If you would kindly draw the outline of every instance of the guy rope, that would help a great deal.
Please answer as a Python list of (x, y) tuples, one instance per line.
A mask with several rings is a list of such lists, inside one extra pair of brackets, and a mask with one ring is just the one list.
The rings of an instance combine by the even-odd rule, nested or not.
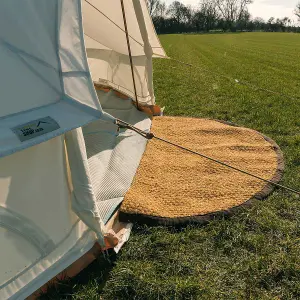
[(244, 174), (273, 185), (274, 186), (278, 188), (286, 190), (299, 196), (300, 196), (300, 191), (290, 187), (279, 184), (271, 180), (266, 179), (246, 171), (228, 164), (226, 163), (193, 150), (187, 148), (160, 137), (156, 136), (151, 132), (146, 132), (128, 123), (118, 119), (116, 119), (115, 123), (119, 128), (123, 128), (131, 130), (137, 133), (143, 137), (148, 140), (155, 139), (156, 139), (162, 142), (178, 148), (185, 151), (201, 157), (223, 166)]

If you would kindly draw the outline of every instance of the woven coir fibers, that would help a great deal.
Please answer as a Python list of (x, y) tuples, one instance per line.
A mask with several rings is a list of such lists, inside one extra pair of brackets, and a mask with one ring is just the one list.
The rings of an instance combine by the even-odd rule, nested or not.
[[(140, 221), (150, 224), (171, 224), (191, 222), (202, 222), (221, 214), (230, 214), (238, 207), (242, 205), (249, 205), (255, 199), (262, 199), (272, 192), (273, 187), (269, 184), (217, 164), (208, 160), (186, 152), (157, 140), (153, 139), (148, 144), (133, 183), (125, 198), (121, 208), (120, 219), (128, 221)], [(279, 182), (283, 172), (283, 159), (280, 149), (272, 140), (253, 130), (232, 125), (213, 120), (176, 117), (158, 117), (153, 120), (152, 132), (156, 135), (176, 143), (257, 175), (264, 178)]]

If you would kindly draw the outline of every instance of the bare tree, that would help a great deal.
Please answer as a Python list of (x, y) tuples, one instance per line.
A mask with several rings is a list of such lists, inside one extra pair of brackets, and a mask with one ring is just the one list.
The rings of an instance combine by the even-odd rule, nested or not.
[(244, 18), (245, 14), (249, 11), (247, 6), (253, 2), (253, 0), (215, 0), (216, 6), (218, 8), (220, 15), (225, 22), (231, 31), (233, 29), (235, 22), (237, 22)]
[(265, 23), (264, 19), (260, 17), (256, 17), (256, 19), (255, 17), (252, 23), (253, 23), (254, 30), (261, 30), (265, 28)]
[(201, 0), (199, 4), (199, 9), (194, 13), (193, 17), (193, 21), (194, 25), (199, 32), (200, 28), (205, 31), (209, 31), (209, 30), (213, 29), (218, 19), (218, 12), (215, 4), (215, 0)]
[(152, 18), (153, 17), (155, 16), (158, 15), (162, 8), (163, 7), (165, 7), (165, 3), (161, 2), (161, 0), (148, 0), (146, 1), (149, 12)]
[(165, 18), (167, 7), (166, 9), (166, 5), (165, 2), (162, 2), (158, 7), (156, 11), (155, 16), (163, 18), (164, 16)]
[(294, 12), (297, 17), (298, 17), (298, 18), (300, 22), (300, 2), (299, 2), (296, 7)]
[(188, 21), (189, 20), (191, 16), (191, 12), (187, 6), (178, 1), (175, 1), (171, 3), (167, 11), (167, 14), (176, 20), (177, 24)]
[[(272, 17), (267, 22), (260, 18), (253, 19), (249, 13), (248, 6), (254, 0), (199, 0), (199, 5), (196, 9), (184, 4), (179, 0), (174, 1), (166, 8), (165, 0), (147, 0), (148, 8), (151, 13), (153, 22), (155, 27), (159, 33), (199, 32), (208, 32), (213, 30), (250, 31), (285, 31), (300, 32), (300, 27), (289, 18), (282, 18), (276, 19)], [(295, 12), (300, 22), (300, 2)]]
[(291, 21), (289, 17), (285, 17), (282, 19), (282, 23), (284, 27), (290, 26), (288, 25), (292, 22)]

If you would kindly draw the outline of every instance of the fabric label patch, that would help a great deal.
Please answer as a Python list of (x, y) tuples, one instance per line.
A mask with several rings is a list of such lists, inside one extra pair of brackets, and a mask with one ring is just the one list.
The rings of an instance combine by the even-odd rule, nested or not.
[(50, 116), (43, 118), (31, 121), (27, 123), (12, 128), (12, 131), (17, 135), (21, 142), (29, 140), (38, 136), (40, 136), (56, 130), (60, 128), (59, 124), (53, 119)]

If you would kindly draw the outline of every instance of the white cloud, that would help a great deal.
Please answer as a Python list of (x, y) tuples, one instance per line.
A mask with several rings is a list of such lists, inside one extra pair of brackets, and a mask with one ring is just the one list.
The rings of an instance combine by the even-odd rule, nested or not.
[(279, 0), (254, 0), (253, 4), (249, 5), (249, 10), (251, 14), (255, 17), (261, 17), (267, 20), (271, 17), (280, 18), (285, 17), (289, 17), (296, 21), (296, 17), (295, 17), (293, 12), (295, 8), (298, 1), (299, 0), (283, 0), (285, 1)]

